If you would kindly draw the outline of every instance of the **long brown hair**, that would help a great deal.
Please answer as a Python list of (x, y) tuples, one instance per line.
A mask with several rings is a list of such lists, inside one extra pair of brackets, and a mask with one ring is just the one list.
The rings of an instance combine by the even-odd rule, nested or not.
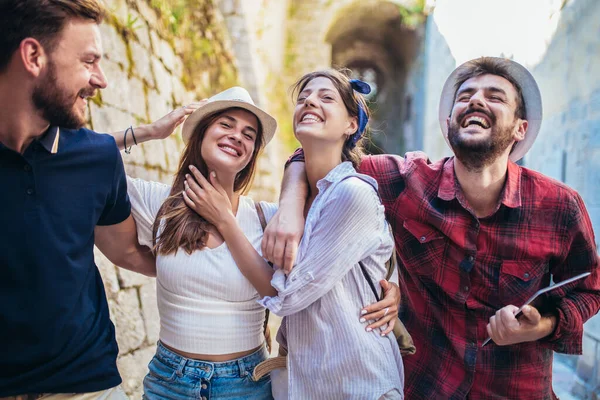
[[(237, 108), (230, 108), (207, 116), (197, 125), (185, 148), (178, 167), (169, 197), (164, 202), (158, 212), (153, 227), (153, 241), (155, 254), (166, 255), (176, 253), (179, 248), (183, 248), (189, 255), (195, 250), (200, 250), (206, 246), (208, 235), (208, 229), (211, 224), (186, 205), (181, 193), (184, 189), (185, 175), (189, 173), (189, 166), (194, 165), (204, 177), (208, 178), (208, 168), (201, 154), (201, 146), (207, 129), (221, 116), (228, 111)], [(264, 146), (263, 129), (258, 119), (258, 129), (253, 154), (247, 166), (237, 174), (234, 183), (234, 192), (246, 193), (254, 177), (258, 155)], [(162, 225), (164, 228), (158, 236), (158, 229)]]
[[(339, 70), (331, 69), (316, 71), (303, 75), (292, 87), (292, 94), (295, 100), (309, 82), (316, 78), (323, 77), (330, 80), (339, 93), (349, 115), (358, 119), (359, 103), (366, 113), (370, 118), (369, 109), (365, 99), (361, 94), (356, 94), (352, 87), (348, 75), (351, 70), (343, 69)], [(341, 157), (342, 161), (350, 161), (356, 169), (357, 168), (364, 153), (363, 141), (368, 132), (367, 127), (361, 138), (357, 141), (355, 146), (352, 145), (351, 136), (346, 140), (343, 147)]]

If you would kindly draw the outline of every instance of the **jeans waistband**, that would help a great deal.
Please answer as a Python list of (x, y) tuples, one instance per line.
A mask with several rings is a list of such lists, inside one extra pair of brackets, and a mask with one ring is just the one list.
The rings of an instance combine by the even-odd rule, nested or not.
[(236, 359), (223, 362), (213, 362), (190, 359), (182, 356), (168, 349), (159, 341), (157, 345), (156, 356), (162, 363), (175, 369), (180, 376), (185, 375), (192, 375), (204, 379), (210, 379), (213, 377), (242, 377), (251, 374), (256, 365), (268, 358), (268, 353), (264, 344), (252, 354)]

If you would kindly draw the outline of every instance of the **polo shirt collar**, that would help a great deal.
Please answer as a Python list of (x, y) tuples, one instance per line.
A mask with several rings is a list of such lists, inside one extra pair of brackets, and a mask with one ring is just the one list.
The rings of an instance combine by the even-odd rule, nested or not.
[(60, 130), (58, 126), (51, 126), (43, 136), (39, 140), (40, 144), (49, 152), (52, 154), (57, 154), (60, 140)]
[[(507, 179), (501, 194), (501, 203), (510, 208), (516, 208), (522, 206), (521, 191), (521, 167), (509, 160), (508, 164)], [(455, 176), (454, 165), (454, 157), (450, 157), (444, 164), (441, 178), (438, 190), (438, 197), (443, 200), (449, 201), (456, 198), (458, 194), (462, 190), (458, 181)]]

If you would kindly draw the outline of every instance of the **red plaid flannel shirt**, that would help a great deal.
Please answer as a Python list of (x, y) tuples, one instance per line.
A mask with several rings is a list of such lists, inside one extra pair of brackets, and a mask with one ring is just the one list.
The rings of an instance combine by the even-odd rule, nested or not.
[[(507, 180), (496, 210), (491, 216), (479, 220), (471, 210), (455, 177), (453, 157), (431, 164), (423, 153), (415, 152), (402, 157), (389, 155), (364, 157), (359, 171), (376, 178), (389, 223), (393, 228), (398, 256), (402, 298), (400, 314), (417, 347), (417, 355), (405, 357), (405, 395), (407, 399), (556, 399), (552, 389), (552, 367), (553, 351), (580, 355), (582, 348), (583, 323), (600, 309), (600, 286), (599, 261), (591, 223), (581, 198), (575, 191), (560, 183), (531, 170), (509, 163)], [(519, 306), (539, 289), (548, 285), (552, 276), (555, 282), (592, 270), (592, 276), (548, 293), (537, 306), (544, 313), (557, 315), (557, 327), (554, 333), (540, 341), (501, 347), (492, 342), (482, 349), (481, 345), (488, 335), (486, 329), (489, 319), (498, 309), (510, 304)], [(297, 152), (291, 159), (298, 160), (304, 156)]]

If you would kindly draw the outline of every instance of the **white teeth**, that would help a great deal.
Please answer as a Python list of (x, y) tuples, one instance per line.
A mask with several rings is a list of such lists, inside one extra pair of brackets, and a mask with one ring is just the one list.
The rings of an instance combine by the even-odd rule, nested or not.
[(480, 124), (485, 128), (487, 128), (489, 127), (487, 122), (484, 118), (476, 116), (472, 116), (468, 118), (467, 118), (463, 124), (463, 128), (464, 127), (468, 126), (471, 122), (476, 122)]
[(309, 121), (316, 122), (322, 122), (322, 120), (318, 117), (313, 114), (307, 114), (302, 118), (301, 122), (305, 122)]
[(220, 148), (226, 152), (230, 154), (235, 156), (239, 156), (238, 151), (233, 148), (226, 145), (221, 145)]

